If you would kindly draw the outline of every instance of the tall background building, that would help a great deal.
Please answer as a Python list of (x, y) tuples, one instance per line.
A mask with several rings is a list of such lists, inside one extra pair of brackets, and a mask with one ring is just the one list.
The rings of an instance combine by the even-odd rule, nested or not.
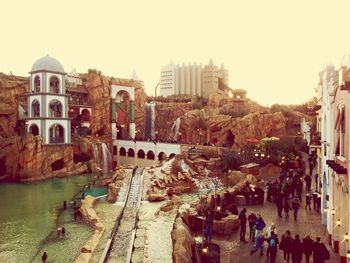
[(172, 62), (162, 67), (160, 74), (160, 92), (156, 95), (167, 97), (165, 96), (178, 95), (193, 95), (202, 96), (208, 98), (211, 92), (219, 88), (219, 78), (226, 85), (228, 86), (228, 70), (224, 68), (223, 63), (220, 68), (214, 65), (212, 58), (207, 66), (206, 64), (203, 68), (201, 64), (197, 65), (196, 62), (194, 64), (188, 63), (189, 64), (176, 65)]

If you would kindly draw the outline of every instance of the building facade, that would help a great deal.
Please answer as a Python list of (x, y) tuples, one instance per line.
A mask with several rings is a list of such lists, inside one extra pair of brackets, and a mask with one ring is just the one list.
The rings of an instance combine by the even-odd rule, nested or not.
[(69, 144), (71, 141), (71, 122), (68, 116), (68, 107), (69, 95), (66, 94), (66, 89), (65, 74), (63, 67), (59, 61), (49, 56), (46, 56), (39, 59), (34, 63), (30, 72), (30, 92), (28, 95), (28, 114), (26, 120), (27, 132), (42, 136), (43, 140), (43, 144)]
[(319, 113), (321, 138), (321, 147), (319, 163), (320, 176), (319, 174), (320, 187), (319, 191), (322, 197), (322, 223), (327, 225), (328, 240), (334, 251), (340, 255), (340, 262), (349, 262), (347, 256), (349, 249), (349, 233), (350, 229), (349, 222), (349, 179), (350, 142), (349, 138), (350, 134), (349, 126), (350, 102), (350, 69), (349, 64), (343, 64), (339, 70), (335, 70), (333, 65), (328, 65), (320, 74), (320, 78), (318, 90), (318, 96), (321, 100)]
[(228, 86), (228, 71), (222, 63), (220, 68), (214, 65), (212, 58), (208, 65), (204, 66), (190, 63), (181, 65), (176, 65), (172, 62), (161, 68), (160, 79), (159, 86), (160, 84), (160, 93), (155, 95), (167, 97), (165, 96), (178, 95), (188, 95), (208, 97), (211, 92), (219, 88), (219, 78)]

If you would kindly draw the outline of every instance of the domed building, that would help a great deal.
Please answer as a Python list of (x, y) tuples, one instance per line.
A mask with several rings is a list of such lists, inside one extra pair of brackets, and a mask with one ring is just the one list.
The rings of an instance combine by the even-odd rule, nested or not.
[(30, 72), (30, 92), (28, 95), (28, 115), (26, 123), (28, 128), (28, 132), (34, 135), (39, 135), (43, 137), (43, 144), (69, 144), (71, 141), (71, 123), (68, 117), (68, 102), (70, 96), (66, 94), (65, 78), (66, 74), (62, 65), (58, 60), (47, 55), (37, 60), (33, 65)]

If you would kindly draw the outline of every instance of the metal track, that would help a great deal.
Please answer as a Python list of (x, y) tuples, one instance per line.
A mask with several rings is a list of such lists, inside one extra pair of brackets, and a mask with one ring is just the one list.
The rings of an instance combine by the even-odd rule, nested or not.
[(138, 168), (134, 169), (132, 177), (130, 181), (127, 197), (121, 212), (117, 219), (113, 230), (104, 252), (99, 262), (102, 263), (110, 262), (111, 263), (129, 263), (131, 258), (135, 233), (137, 222), (137, 215), (141, 200), (142, 193), (143, 177), (143, 168)]

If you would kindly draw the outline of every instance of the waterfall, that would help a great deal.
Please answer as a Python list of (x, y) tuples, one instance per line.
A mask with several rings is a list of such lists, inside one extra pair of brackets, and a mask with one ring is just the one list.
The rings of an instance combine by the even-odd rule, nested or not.
[(145, 133), (146, 137), (156, 138), (155, 137), (155, 105), (153, 102), (147, 103), (146, 101), (145, 106), (146, 121), (145, 124)]
[(110, 169), (111, 159), (111, 155), (109, 151), (108, 147), (106, 143), (102, 143), (102, 147), (103, 161), (103, 168), (102, 166), (103, 174), (104, 176), (109, 174)]
[(94, 159), (96, 163), (96, 166), (99, 167), (100, 167), (99, 160), (99, 156), (98, 145), (95, 143), (94, 142), (92, 146), (93, 148), (93, 153)]
[(181, 120), (179, 116), (174, 122), (174, 123), (171, 128), (170, 132), (170, 136), (175, 140), (177, 140), (177, 137), (181, 122)]

